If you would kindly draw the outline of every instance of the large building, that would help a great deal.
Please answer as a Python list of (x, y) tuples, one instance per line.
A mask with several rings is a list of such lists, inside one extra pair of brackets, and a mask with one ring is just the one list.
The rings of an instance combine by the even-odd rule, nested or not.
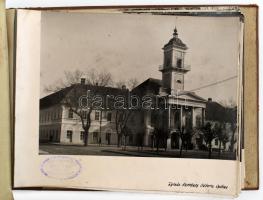
[[(185, 132), (191, 132), (191, 137), (189, 143), (191, 149), (199, 149), (205, 144), (202, 132), (199, 131), (206, 121), (205, 114), (210, 118), (206, 120), (213, 121), (213, 114), (206, 111), (207, 105), (211, 106), (206, 100), (192, 92), (184, 91), (185, 75), (192, 69), (186, 63), (186, 55), (188, 47), (179, 38), (175, 27), (173, 36), (163, 48), (163, 64), (158, 68), (162, 75), (162, 80), (149, 78), (130, 91), (125, 88), (120, 89), (116, 88), (85, 84), (83, 78), (79, 84), (75, 84), (45, 97), (40, 100), (40, 142), (50, 142), (68, 144), (84, 144), (84, 131), (82, 121), (78, 114), (74, 113), (66, 100), (69, 96), (80, 96), (90, 91), (95, 91), (107, 100), (107, 96), (114, 96), (123, 95), (125, 100), (132, 97), (131, 101), (139, 99), (139, 105), (134, 109), (116, 109), (113, 98), (109, 108), (96, 109), (92, 109), (90, 116), (91, 120), (88, 137), (88, 143), (113, 145), (120, 144), (147, 146), (156, 147), (156, 131), (158, 134), (158, 146), (170, 149), (179, 149), (182, 141), (180, 133)], [(119, 120), (118, 115), (121, 112), (129, 116), (123, 125), (118, 124)], [(125, 131), (119, 139), (120, 131), (117, 130), (121, 125)], [(84, 109), (83, 112), (89, 112)]]
[[(197, 127), (201, 127), (204, 123), (205, 116), (206, 100), (192, 92), (184, 91), (185, 74), (190, 70), (190, 66), (186, 64), (185, 56), (186, 57), (187, 46), (178, 37), (177, 29), (175, 27), (173, 36), (163, 48), (164, 56), (163, 63), (159, 68), (159, 70), (162, 74), (162, 80), (155, 79), (151, 78), (145, 81), (135, 88), (132, 92), (138, 94), (141, 96), (145, 96), (150, 95), (157, 96), (161, 99), (159, 103), (161, 112), (159, 111), (156, 115), (156, 110), (148, 109), (143, 109), (143, 113), (144, 123), (143, 127), (138, 127), (139, 129), (143, 128), (142, 132), (144, 132), (144, 146), (153, 146), (155, 142), (154, 139), (154, 129), (158, 128), (158, 129), (163, 131), (163, 137), (159, 138), (161, 140), (159, 145), (164, 146), (169, 149), (172, 148), (178, 148), (179, 150), (181, 140), (180, 139), (180, 132), (183, 128), (186, 131), (192, 131)], [(192, 137), (192, 142), (193, 148), (199, 148), (203, 143), (198, 132)]]

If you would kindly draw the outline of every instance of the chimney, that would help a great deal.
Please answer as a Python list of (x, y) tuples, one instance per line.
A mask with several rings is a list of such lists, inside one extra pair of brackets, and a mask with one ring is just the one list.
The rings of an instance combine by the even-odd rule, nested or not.
[(122, 90), (126, 90), (126, 85), (122, 85), (121, 89), (122, 87)]
[(85, 78), (81, 78), (81, 84), (84, 85), (85, 85)]
[(208, 98), (208, 102), (212, 102), (212, 98)]

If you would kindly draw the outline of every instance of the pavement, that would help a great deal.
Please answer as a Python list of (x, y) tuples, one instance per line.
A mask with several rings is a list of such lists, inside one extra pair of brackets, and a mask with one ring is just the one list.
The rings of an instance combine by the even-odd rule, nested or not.
[[(124, 147), (118, 147), (115, 145), (102, 145), (100, 146), (96, 144), (89, 144), (88, 146), (76, 145), (49, 144), (40, 144), (39, 149), (39, 154), (46, 155), (44, 154), (67, 155), (86, 155), (109, 156), (122, 156), (145, 157), (160, 157), (181, 158), (191, 158), (208, 159), (208, 152), (199, 150), (183, 150), (182, 157), (180, 157), (180, 152), (178, 149), (174, 150), (168, 150), (166, 151), (162, 148), (158, 151), (149, 147), (143, 147), (143, 149), (139, 148), (135, 146), (127, 146), (124, 150)], [(235, 160), (235, 154), (231, 152), (222, 152), (219, 156), (218, 152), (212, 152), (212, 159)]]

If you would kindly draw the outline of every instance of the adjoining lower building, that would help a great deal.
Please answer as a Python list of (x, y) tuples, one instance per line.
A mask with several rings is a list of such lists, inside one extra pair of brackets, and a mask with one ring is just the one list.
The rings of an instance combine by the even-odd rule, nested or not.
[[(84, 144), (84, 131), (82, 122), (79, 116), (75, 113), (70, 108), (64, 100), (70, 97), (67, 96), (73, 91), (96, 91), (97, 95), (101, 94), (101, 96), (105, 97), (108, 95), (123, 95), (127, 96), (128, 90), (109, 87), (96, 86), (88, 85), (83, 82), (82, 83), (76, 84), (49, 95), (45, 97), (40, 100), (40, 115), (39, 138), (40, 142), (46, 142), (66, 144)], [(93, 109), (90, 115), (91, 123), (88, 136), (88, 144), (99, 144), (116, 145), (117, 143), (116, 125), (115, 120), (116, 110), (110, 109)], [(83, 116), (86, 116), (88, 109), (83, 109)], [(82, 119), (87, 120), (85, 117)], [(80, 95), (77, 95), (77, 99)]]

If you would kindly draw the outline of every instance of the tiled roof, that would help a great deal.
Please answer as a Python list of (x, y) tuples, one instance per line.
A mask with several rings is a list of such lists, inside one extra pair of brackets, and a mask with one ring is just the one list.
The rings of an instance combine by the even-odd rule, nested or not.
[(58, 104), (64, 99), (66, 95), (71, 89), (71, 87), (68, 87), (64, 88), (58, 91), (51, 94), (40, 99), (40, 109), (45, 108)]
[(172, 45), (176, 47), (179, 47), (185, 50), (189, 48), (186, 46), (187, 45), (183, 43), (181, 39), (174, 37), (171, 39), (170, 39), (168, 43), (164, 45), (164, 49), (165, 48), (168, 46)]
[(92, 92), (96, 91), (96, 95), (106, 96), (107, 95), (115, 95), (113, 96), (122, 95), (123, 95), (127, 96), (129, 91), (126, 89), (122, 89), (110, 87), (100, 86), (89, 85), (79, 84), (75, 84), (68, 87), (62, 89), (47, 96), (40, 99), (40, 109), (45, 108), (58, 104), (62, 103), (63, 100), (69, 92), (75, 90), (79, 91), (77, 95), (79, 96), (87, 94), (88, 89), (89, 90)]
[(169, 40), (169, 42), (163, 46), (165, 47), (163, 48), (167, 48), (166, 47), (171, 45), (177, 47), (181, 48), (185, 50), (189, 47), (185, 46), (187, 45), (183, 43), (181, 39), (178, 38), (177, 28), (175, 27), (173, 35), (173, 38)]
[(152, 91), (154, 94), (158, 94), (159, 93), (159, 89), (162, 85), (162, 81), (160, 79), (150, 78), (146, 80), (132, 90), (132, 93), (136, 93), (140, 92), (144, 93), (147, 90)]

